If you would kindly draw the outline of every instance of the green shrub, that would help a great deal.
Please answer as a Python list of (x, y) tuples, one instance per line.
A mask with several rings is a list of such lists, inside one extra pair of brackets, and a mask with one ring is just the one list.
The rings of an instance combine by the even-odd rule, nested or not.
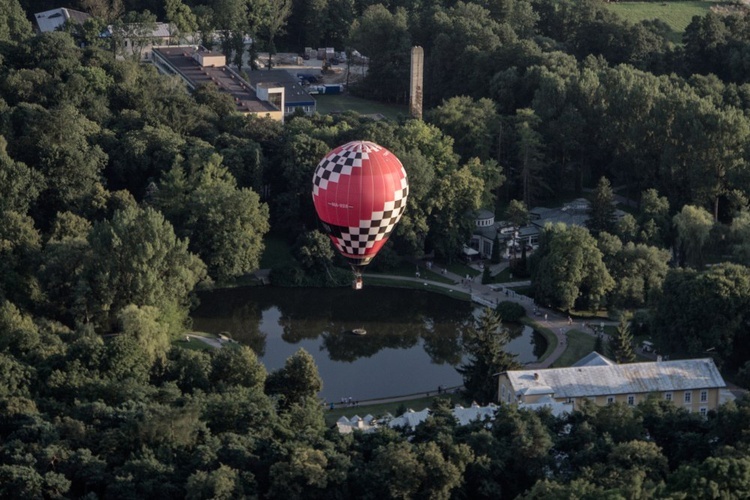
[(504, 301), (497, 304), (496, 311), (500, 316), (504, 323), (512, 322), (516, 323), (520, 321), (522, 317), (524, 317), (526, 313), (525, 308), (520, 304), (510, 301)]

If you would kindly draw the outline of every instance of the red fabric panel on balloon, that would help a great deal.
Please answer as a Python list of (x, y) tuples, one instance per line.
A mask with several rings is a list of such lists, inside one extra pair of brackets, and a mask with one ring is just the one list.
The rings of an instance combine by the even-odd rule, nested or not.
[(334, 149), (318, 164), (313, 179), (313, 201), (319, 217), (337, 249), (346, 257), (358, 259), (374, 256), (386, 241), (404, 211), (408, 194), (408, 181), (402, 164), (390, 151), (374, 143), (365, 141), (354, 141)]

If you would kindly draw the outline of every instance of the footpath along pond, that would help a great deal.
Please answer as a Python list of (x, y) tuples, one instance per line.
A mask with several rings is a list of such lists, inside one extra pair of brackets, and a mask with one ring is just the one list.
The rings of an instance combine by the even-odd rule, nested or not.
[[(343, 397), (361, 400), (407, 394), (436, 392), (438, 386), (449, 387), (460, 385), (463, 381), (455, 368), (463, 362), (462, 336), (480, 310), (472, 304), (441, 295), (415, 290), (371, 286), (356, 292), (351, 289), (244, 287), (199, 293), (200, 305), (192, 314), (194, 329), (215, 334), (226, 332), (235, 340), (252, 348), (270, 372), (282, 367), (286, 359), (302, 347), (314, 357), (324, 384), (321, 396), (328, 401), (338, 402)], [(506, 350), (517, 355), (521, 363), (535, 362), (546, 350), (545, 338), (528, 327), (512, 327), (514, 337)], [(366, 335), (352, 335), (354, 329), (366, 329)]]

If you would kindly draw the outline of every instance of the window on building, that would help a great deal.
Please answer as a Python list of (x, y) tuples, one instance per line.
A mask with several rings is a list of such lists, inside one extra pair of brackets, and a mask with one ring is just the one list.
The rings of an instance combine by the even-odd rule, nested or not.
[(701, 407), (699, 411), (702, 416), (706, 416), (708, 411), (707, 407)]
[(708, 391), (706, 390), (702, 390), (700, 393), (700, 402), (707, 402), (708, 400)]
[(673, 399), (673, 394), (670, 392), (666, 393), (665, 394), (665, 400), (668, 401), (672, 401)]
[(607, 404), (614, 404), (615, 402), (615, 397), (613, 396), (608, 396), (607, 399)]
[(635, 403), (635, 396), (633, 395), (628, 395), (627, 398), (627, 404), (631, 406), (633, 406)]
[(684, 402), (687, 403), (691, 403), (692, 401), (692, 392), (690, 391), (685, 391), (684, 396)]

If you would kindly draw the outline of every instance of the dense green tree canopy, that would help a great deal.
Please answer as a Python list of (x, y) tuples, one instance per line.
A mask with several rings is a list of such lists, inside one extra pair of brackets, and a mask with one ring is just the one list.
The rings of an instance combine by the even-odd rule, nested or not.
[(546, 227), (542, 236), (539, 249), (535, 252), (531, 266), (537, 301), (543, 304), (551, 304), (563, 310), (578, 308), (588, 308), (595, 309), (605, 303), (606, 294), (614, 288), (615, 283), (602, 259), (602, 253), (597, 246), (596, 242), (586, 229), (578, 226), (559, 225)]
[(187, 305), (188, 295), (196, 284), (205, 278), (205, 266), (197, 256), (189, 252), (187, 242), (176, 237), (173, 228), (160, 213), (150, 208), (131, 208), (116, 213), (111, 221), (103, 221), (95, 226), (89, 236), (89, 255), (79, 283), (81, 301), (76, 304), (76, 314), (79, 321), (95, 323), (107, 328), (119, 310), (129, 304), (158, 307), (163, 313)]
[[(578, 405), (579, 410), (564, 417), (501, 408), (494, 421), (457, 426), (447, 401), (434, 403), (429, 420), (416, 429), (344, 436), (326, 432), (319, 400), (320, 378), (309, 356), (301, 352), (268, 378), (258, 351), (226, 341), (221, 349), (187, 351), (197, 340), (172, 346), (174, 332), (184, 332), (191, 291), (208, 276), (226, 280), (256, 269), (269, 228), (292, 239), (316, 227), (308, 199), (311, 171), (325, 152), (352, 139), (371, 139), (391, 149), (404, 162), (412, 187), (407, 212), (392, 237), (391, 255), (456, 257), (470, 235), (475, 208), (502, 209), (509, 200), (523, 199), (530, 208), (580, 194), (604, 176), (640, 210), (595, 241), (584, 228), (551, 228), (545, 233), (533, 267), (537, 297), (561, 308), (594, 308), (607, 300), (621, 308), (653, 304), (651, 325), (660, 351), (673, 356), (711, 356), (730, 371), (747, 365), (748, 270), (726, 262), (704, 270), (703, 262), (728, 256), (746, 264), (750, 87), (748, 16), (713, 13), (693, 19), (679, 48), (662, 21), (627, 22), (592, 0), (412, 1), (329, 0), (279, 2), (234, 0), (180, 2), (84, 0), (70, 4), (100, 18), (62, 31), (31, 36), (31, 2), (0, 1), (0, 381), (0, 496), (11, 498), (292, 497), (553, 498), (745, 497), (750, 408), (746, 399), (699, 416), (664, 401), (648, 400), (637, 407)], [(285, 124), (233, 114), (233, 105), (210, 87), (189, 93), (178, 79), (163, 77), (152, 66), (115, 58), (126, 34), (147, 33), (157, 19), (175, 21), (175, 39), (196, 31), (208, 42), (216, 32), (222, 50), (244, 70), (243, 55), (320, 46), (359, 50), (370, 62), (363, 82), (350, 81), (352, 92), (386, 101), (406, 102), (409, 48), (416, 43), (425, 48), (425, 102), (432, 125), (418, 120), (372, 120), (353, 113), (293, 118)], [(495, 389), (492, 374), (513, 365), (501, 349), (503, 333), (488, 315), (465, 339), (467, 386), (489, 402)], [(328, 262), (319, 235), (301, 243), (297, 258), (311, 269)], [(460, 360), (460, 334), (452, 330), (426, 346), (447, 360)], [(676, 253), (695, 269), (667, 269), (667, 249), (678, 236)], [(114, 40), (99, 37), (105, 25), (114, 26)], [(137, 55), (148, 41), (146, 36), (127, 51)], [(330, 351), (348, 356), (345, 345)]]

